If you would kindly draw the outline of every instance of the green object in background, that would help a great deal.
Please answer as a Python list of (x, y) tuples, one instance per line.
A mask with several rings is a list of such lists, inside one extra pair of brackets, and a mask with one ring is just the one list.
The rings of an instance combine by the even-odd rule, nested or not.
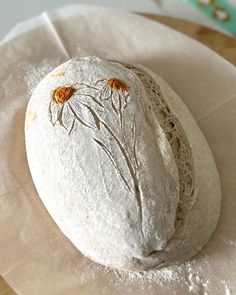
[(236, 9), (232, 4), (225, 0), (185, 0), (189, 3), (193, 5), (207, 15), (215, 22), (221, 27), (226, 30), (231, 34), (236, 36)]

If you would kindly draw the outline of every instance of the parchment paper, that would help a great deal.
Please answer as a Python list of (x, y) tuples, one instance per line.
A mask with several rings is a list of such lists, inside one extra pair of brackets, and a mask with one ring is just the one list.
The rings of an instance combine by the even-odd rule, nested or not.
[[(187, 37), (165, 26), (136, 15), (110, 9), (82, 6), (70, 6), (51, 13), (46, 13), (35, 19), (20, 25), (15, 29), (0, 47), (0, 205), (0, 273), (17, 293), (25, 295), (96, 294), (151, 294), (182, 294), (234, 294), (236, 290), (236, 180), (236, 68), (207, 48)], [(95, 264), (80, 254), (64, 236), (56, 226), (39, 199), (30, 175), (25, 154), (24, 135), (23, 129), (25, 109), (32, 89), (41, 77), (55, 66), (70, 58), (86, 55), (97, 55), (103, 58), (118, 59), (142, 64), (161, 75), (174, 89), (185, 102), (198, 122), (211, 147), (219, 170), (222, 183), (222, 211), (219, 225), (213, 237), (201, 253), (188, 263), (174, 268), (179, 274), (173, 273), (174, 279), (170, 279), (173, 268), (168, 269), (153, 281), (118, 273)], [(162, 274), (164, 278), (166, 273), (166, 281), (159, 279)]]

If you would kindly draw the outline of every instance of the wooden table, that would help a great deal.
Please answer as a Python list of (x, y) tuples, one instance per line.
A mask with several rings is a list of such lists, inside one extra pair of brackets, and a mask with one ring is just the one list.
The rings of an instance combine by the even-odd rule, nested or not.
[(1, 276), (0, 278), (0, 294), (3, 295), (14, 295), (16, 294), (8, 285)]
[(229, 61), (236, 66), (236, 38), (230, 37), (212, 29), (207, 28), (203, 26), (186, 21), (178, 19), (171, 17), (155, 15), (147, 14), (141, 14), (152, 20), (158, 21), (187, 35), (195, 39), (209, 47), (215, 51), (220, 55)]
[[(195, 39), (209, 47), (218, 53), (230, 62), (236, 66), (236, 39), (227, 36), (223, 34), (208, 28), (186, 21), (170, 17), (148, 14), (141, 14), (144, 16), (155, 21), (158, 21), (185, 34)], [(14, 295), (16, 294), (7, 284), (0, 276), (0, 295)]]

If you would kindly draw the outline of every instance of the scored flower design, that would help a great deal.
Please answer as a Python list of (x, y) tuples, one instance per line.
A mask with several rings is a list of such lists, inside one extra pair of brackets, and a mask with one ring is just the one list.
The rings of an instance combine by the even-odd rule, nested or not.
[(54, 127), (57, 122), (67, 130), (69, 134), (73, 131), (76, 120), (82, 124), (87, 127), (95, 129), (100, 129), (100, 121), (96, 113), (85, 99), (81, 98), (88, 98), (94, 101), (100, 108), (104, 107), (92, 95), (79, 93), (78, 89), (75, 84), (75, 86), (61, 86), (55, 89), (52, 94), (49, 105), (49, 118)]
[(70, 127), (70, 122), (68, 122), (68, 115), (65, 116), (65, 112), (63, 112), (67, 109), (68, 111), (68, 102), (71, 97), (76, 90), (74, 87), (70, 86), (62, 86), (57, 88), (53, 91), (49, 106), (49, 116), (50, 120), (53, 125), (54, 126), (58, 121), (67, 131)]
[[(129, 95), (129, 86), (118, 78), (110, 78), (97, 81), (94, 86), (84, 83), (77, 83), (73, 85), (68, 85), (57, 87), (52, 93), (49, 105), (49, 118), (54, 127), (57, 122), (68, 131), (69, 135), (74, 129), (76, 121), (87, 127), (100, 131), (101, 125), (113, 138), (125, 160), (131, 177), (129, 180), (124, 177), (118, 163), (116, 161), (106, 143), (97, 138), (93, 138), (96, 143), (101, 147), (108, 156), (117, 172), (118, 172), (128, 189), (132, 190), (129, 183), (133, 183), (133, 191), (136, 191), (136, 196), (137, 194), (137, 161), (135, 148), (136, 140), (135, 118), (131, 129), (132, 139), (132, 146), (129, 148), (127, 144), (127, 139), (122, 128), (122, 115), (124, 110), (127, 106)], [(112, 130), (108, 123), (104, 120), (108, 114), (111, 117), (113, 121), (118, 121), (119, 125), (117, 126), (116, 130)], [(140, 207), (140, 199), (138, 196), (137, 199)], [(105, 118), (101, 113), (105, 112)]]
[[(139, 187), (138, 164), (138, 160), (136, 152), (136, 127), (135, 116), (133, 117), (131, 127), (131, 135), (129, 139), (123, 129), (123, 114), (127, 106), (130, 97), (129, 90), (129, 86), (124, 82), (117, 78), (110, 78), (97, 81), (92, 85), (84, 83), (77, 83), (73, 85), (66, 85), (56, 88), (52, 93), (48, 109), (49, 113), (49, 118), (54, 127), (58, 123), (66, 129), (70, 135), (74, 129), (76, 122), (80, 123), (85, 126), (95, 130), (93, 139), (98, 146), (102, 149), (109, 159), (128, 190), (132, 192), (135, 196), (140, 213), (140, 219), (142, 225), (142, 207), (141, 192)], [(98, 132), (105, 132), (109, 134), (113, 141), (106, 142), (106, 137), (98, 136)], [(116, 145), (120, 155), (114, 155), (110, 146), (112, 144)], [(110, 125), (105, 118), (109, 117), (113, 121), (118, 123), (114, 129)], [(128, 173), (124, 173), (125, 169)]]
[(111, 100), (111, 106), (115, 113), (119, 116), (121, 125), (122, 127), (122, 115), (123, 111), (127, 106), (127, 104), (129, 96), (129, 87), (126, 83), (119, 79), (115, 78), (111, 78), (109, 79), (103, 79), (96, 82), (96, 86), (97, 85), (101, 87), (102, 86), (98, 94), (99, 99), (102, 101)]
[(91, 106), (91, 101), (95, 103), (97, 107), (101, 109), (104, 108), (103, 101), (111, 100), (111, 106), (115, 113), (119, 117), (121, 128), (122, 126), (122, 116), (123, 110), (127, 107), (128, 97), (129, 99), (128, 85), (119, 79), (115, 78), (110, 78), (97, 81), (94, 86), (83, 83), (78, 83), (74, 85), (67, 85), (58, 87), (53, 91), (49, 106), (49, 119), (54, 126), (57, 122), (65, 128), (70, 134), (73, 130), (77, 120), (84, 125), (91, 128), (100, 130), (100, 120), (97, 114)]

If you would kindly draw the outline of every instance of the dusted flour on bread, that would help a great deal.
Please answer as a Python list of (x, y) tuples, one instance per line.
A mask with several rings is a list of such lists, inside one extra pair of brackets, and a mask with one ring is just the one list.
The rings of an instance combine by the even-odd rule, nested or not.
[[(66, 62), (47, 75), (39, 84), (31, 97), (27, 110), (25, 127), (27, 155), (32, 176), (39, 195), (48, 211), (61, 230), (82, 253), (101, 264), (118, 268), (140, 270), (163, 266), (178, 261), (182, 261), (196, 254), (206, 243), (216, 226), (219, 217), (220, 201), (220, 190), (218, 174), (210, 151), (201, 133), (189, 112), (182, 102), (163, 80), (145, 68), (96, 58), (85, 58)], [(29, 114), (35, 114), (34, 120), (29, 121)]]

